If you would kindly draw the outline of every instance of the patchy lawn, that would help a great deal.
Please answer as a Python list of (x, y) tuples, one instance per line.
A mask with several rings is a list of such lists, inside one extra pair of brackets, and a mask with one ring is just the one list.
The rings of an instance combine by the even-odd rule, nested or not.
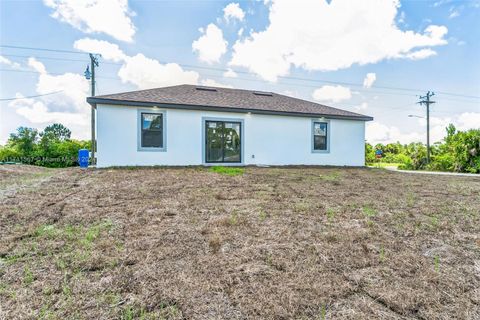
[(245, 168), (245, 172), (203, 168), (110, 169), (98, 170), (63, 169), (55, 170), (18, 166), (0, 166), (0, 318), (89, 319), (103, 318), (146, 319), (430, 319), (480, 319), (480, 178), (441, 176), (416, 176), (374, 169), (314, 168)]

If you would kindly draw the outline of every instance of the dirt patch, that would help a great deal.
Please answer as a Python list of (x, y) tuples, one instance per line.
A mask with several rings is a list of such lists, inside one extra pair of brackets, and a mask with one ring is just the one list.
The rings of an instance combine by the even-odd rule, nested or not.
[(37, 169), (17, 167), (19, 171), (0, 172), (4, 191), (28, 176), (29, 183), (0, 199), (0, 313), (6, 318), (47, 318), (240, 319), (480, 319), (479, 288), (480, 278), (480, 179), (460, 177), (403, 175), (377, 169), (325, 168), (250, 168), (237, 175), (227, 175), (201, 168), (116, 169), (92, 170), (69, 169), (53, 170), (49, 177), (35, 176)]

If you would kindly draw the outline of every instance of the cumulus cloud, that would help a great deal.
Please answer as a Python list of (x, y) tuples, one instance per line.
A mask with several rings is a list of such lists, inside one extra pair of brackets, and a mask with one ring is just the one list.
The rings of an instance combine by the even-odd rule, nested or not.
[(43, 0), (44, 4), (54, 10), (51, 16), (56, 19), (69, 24), (75, 28), (86, 33), (104, 33), (120, 41), (132, 42), (135, 34), (135, 27), (131, 19), (134, 14), (129, 8), (127, 0), (85, 0), (81, 1), (75, 0)]
[(61, 91), (53, 95), (35, 98), (26, 98), (18, 92), (15, 97), (24, 99), (13, 100), (7, 105), (14, 109), (17, 114), (22, 116), (35, 125), (45, 125), (57, 122), (64, 124), (72, 130), (74, 137), (83, 139), (88, 137), (89, 132), (90, 107), (85, 100), (89, 92), (89, 82), (82, 76), (78, 74), (68, 73), (57, 75), (50, 75), (42, 62), (39, 61), (32, 57), (28, 59), (28, 66), (40, 73), (36, 85), (36, 93), (43, 94)]
[(404, 54), (403, 57), (408, 59), (415, 60), (425, 59), (426, 58), (437, 55), (437, 54), (434, 50), (427, 48), (429, 49), (423, 49), (411, 52), (407, 54)]
[(224, 15), (225, 20), (228, 21), (236, 19), (242, 22), (245, 16), (245, 12), (243, 11), (238, 3), (230, 3), (223, 9)]
[[(378, 122), (367, 122), (366, 129), (366, 140), (369, 142), (374, 144), (379, 143), (389, 143), (398, 141), (402, 143), (419, 142), (426, 142), (426, 119), (418, 119), (419, 129), (415, 131), (409, 130), (401, 130), (396, 126), (391, 126)], [(465, 112), (455, 116), (445, 117), (431, 117), (430, 122), (430, 135), (431, 143), (441, 141), (446, 135), (446, 127), (451, 123), (455, 125), (457, 129), (462, 131), (472, 129), (478, 129), (480, 126), (480, 112)]]
[(142, 54), (131, 56), (126, 54), (115, 44), (106, 41), (102, 41), (93, 39), (85, 38), (75, 42), (74, 47), (81, 51), (90, 52), (97, 52), (101, 53), (104, 59), (117, 62), (121, 62), (122, 64), (118, 72), (118, 76), (123, 83), (127, 83), (135, 85), (138, 89), (142, 89), (183, 84), (197, 84), (200, 76), (196, 71), (186, 71), (180, 65), (173, 63), (162, 64), (156, 59), (149, 58)]
[(368, 103), (366, 102), (362, 102), (361, 104), (353, 108), (357, 111), (362, 111), (367, 109), (368, 107)]
[(50, 111), (45, 103), (41, 101), (37, 101), (32, 99), (23, 99), (21, 103), (17, 103), (18, 107), (16, 110), (16, 113), (24, 117), (34, 124), (61, 123), (69, 127), (73, 126), (77, 126), (82, 123), (86, 126), (84, 126), (85, 132), (88, 127), (88, 113), (80, 114), (82, 113), (70, 113), (62, 112)]
[(326, 85), (316, 89), (315, 89), (312, 95), (315, 100), (323, 102), (332, 102), (336, 103), (341, 101), (350, 99), (352, 95), (351, 91), (348, 87), (344, 87), (339, 85), (336, 86)]
[(423, 141), (424, 139), (422, 134), (417, 132), (401, 132), (399, 128), (395, 126), (389, 126), (382, 123), (376, 122), (367, 122), (366, 127), (366, 140), (373, 144), (379, 143), (383, 143), (383, 144), (396, 142), (407, 143), (414, 142)]
[(74, 42), (74, 48), (83, 51), (93, 53), (97, 53), (101, 54), (104, 59), (110, 60), (115, 62), (119, 62), (125, 60), (127, 56), (123, 52), (118, 45), (106, 41), (87, 38), (83, 38)]
[(21, 65), (19, 63), (11, 61), (11, 60), (5, 57), (0, 55), (0, 64), (3, 64), (8, 66), (12, 68), (13, 69), (21, 69)]
[(186, 71), (182, 69), (182, 67), (175, 63), (162, 64), (156, 60), (146, 57), (142, 54), (138, 54), (127, 58), (118, 73), (118, 75), (122, 82), (134, 84), (139, 89), (143, 89), (181, 84), (197, 84), (200, 75), (194, 71)]
[(80, 112), (89, 108), (88, 104), (85, 101), (89, 88), (89, 82), (82, 75), (71, 73), (65, 73), (61, 75), (49, 75), (43, 63), (32, 57), (28, 59), (28, 65), (38, 72), (39, 74), (38, 80), (36, 86), (36, 92), (39, 94), (45, 94), (58, 91), (62, 92), (55, 95), (42, 97), (40, 100), (48, 104), (49, 110), (67, 112)]
[(199, 39), (195, 40), (192, 44), (192, 50), (198, 54), (200, 60), (209, 63), (219, 62), (222, 55), (226, 53), (227, 49), (228, 42), (223, 38), (223, 31), (214, 24), (212, 23), (207, 26), (206, 31), (202, 28), (199, 30), (202, 34)]
[(233, 86), (228, 84), (220, 83), (212, 79), (205, 79), (201, 81), (201, 84), (205, 86), (214, 87), (232, 88), (233, 88)]
[(238, 77), (238, 74), (236, 72), (229, 68), (228, 70), (223, 73), (223, 76), (229, 78), (234, 78)]
[[(354, 64), (364, 65), (394, 58), (411, 58), (410, 54), (415, 50), (447, 44), (444, 38), (448, 30), (443, 26), (430, 25), (421, 33), (400, 30), (396, 24), (396, 17), (400, 4), (398, 0), (387, 0), (383, 1), (371, 0), (360, 1), (338, 0), (334, 1), (300, 0), (295, 2), (276, 0), (268, 1), (269, 9), (269, 23), (265, 30), (254, 32), (244, 39), (237, 40), (233, 47), (233, 53), (229, 65), (244, 67), (270, 81), (276, 81), (278, 77), (287, 75), (292, 66), (309, 70), (332, 71), (348, 68)], [(417, 58), (430, 56), (417, 54)]]
[(33, 57), (30, 57), (28, 60), (28, 66), (30, 67), (37, 72), (41, 74), (46, 74), (46, 69), (44, 65)]
[(366, 88), (370, 88), (376, 80), (376, 74), (374, 73), (367, 73), (364, 79), (363, 83), (363, 87)]

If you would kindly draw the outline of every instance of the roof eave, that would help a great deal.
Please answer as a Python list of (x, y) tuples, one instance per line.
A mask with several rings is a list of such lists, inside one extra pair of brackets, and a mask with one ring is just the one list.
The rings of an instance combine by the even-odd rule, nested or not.
[(87, 102), (92, 105), (103, 104), (144, 107), (159, 107), (177, 109), (192, 110), (215, 111), (232, 112), (261, 114), (272, 115), (297, 116), (302, 117), (325, 117), (331, 119), (357, 120), (360, 121), (372, 121), (373, 117), (361, 115), (357, 116), (340, 115), (336, 115), (317, 113), (286, 112), (282, 111), (263, 110), (246, 108), (239, 108), (215, 106), (195, 105), (181, 104), (167, 103), (145, 102), (125, 100), (110, 99), (93, 97), (88, 97)]

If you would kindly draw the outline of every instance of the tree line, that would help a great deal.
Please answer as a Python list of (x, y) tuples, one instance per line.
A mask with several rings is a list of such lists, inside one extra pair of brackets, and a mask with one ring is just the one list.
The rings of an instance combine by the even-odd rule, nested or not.
[[(425, 144), (417, 142), (408, 144), (391, 143), (384, 145), (382, 144), (372, 145), (366, 142), (365, 149), (366, 164), (383, 163), (394, 163), (399, 164), (399, 169), (416, 170), (422, 170), (445, 171), (475, 173), (480, 173), (480, 129), (472, 129), (465, 131), (458, 131), (452, 123), (446, 129), (446, 137), (440, 142), (435, 143), (431, 147), (431, 156), (430, 163), (427, 163), (427, 149)], [(376, 153), (381, 153), (381, 158), (376, 157)]]
[(48, 126), (42, 131), (33, 128), (23, 127), (19, 127), (16, 132), (11, 134), (5, 146), (0, 146), (0, 161), (5, 162), (20, 162), (26, 164), (50, 167), (68, 167), (78, 165), (78, 150), (83, 149), (90, 149), (91, 142), (87, 141), (82, 141), (71, 139), (71, 131), (61, 124), (56, 123)]
[[(480, 129), (473, 129), (466, 131), (458, 131), (451, 123), (446, 129), (446, 136), (443, 140), (431, 146), (431, 161), (427, 164), (427, 149), (425, 145), (419, 142), (407, 144), (395, 143), (371, 145), (370, 143), (365, 143), (365, 161), (367, 165), (378, 163), (398, 163), (400, 169), (415, 170), (427, 170), (461, 172), (480, 173)], [(0, 162), (10, 161), (49, 167), (66, 167), (78, 165), (78, 149), (90, 149), (91, 141), (82, 141), (71, 139), (71, 131), (60, 123), (49, 125), (41, 132), (33, 128), (19, 127), (16, 132), (11, 134), (5, 146), (0, 146)], [(377, 157), (375, 153), (381, 153), (381, 157)]]

